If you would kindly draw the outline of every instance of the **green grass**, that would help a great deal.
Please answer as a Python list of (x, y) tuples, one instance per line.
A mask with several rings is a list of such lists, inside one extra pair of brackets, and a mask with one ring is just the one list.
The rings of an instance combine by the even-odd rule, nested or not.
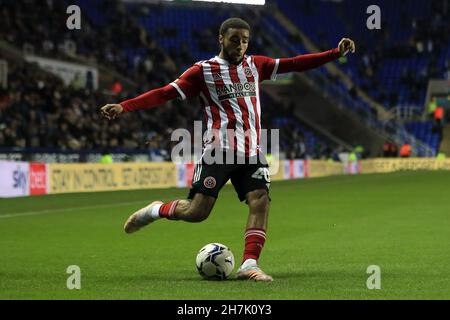
[[(238, 263), (242, 258), (244, 228), (247, 216), (247, 207), (238, 201), (233, 189), (228, 186), (223, 189), (210, 218), (199, 224), (189, 224), (184, 222), (160, 221), (133, 235), (126, 235), (122, 230), (123, 223), (130, 213), (152, 200), (159, 199), (166, 200), (186, 197), (187, 189), (149, 190), (58, 195), (0, 200), (0, 299), (450, 299), (450, 172), (401, 172), (392, 174), (334, 177), (272, 183), (271, 204), (268, 238), (259, 264), (276, 279), (273, 283), (261, 283), (234, 281), (213, 282), (202, 280), (195, 269), (195, 254), (205, 243), (220, 242), (230, 246)], [(366, 285), (368, 265), (378, 265), (381, 269), (381, 290), (368, 290)], [(68, 290), (66, 267), (77, 264), (81, 269), (81, 290)]]

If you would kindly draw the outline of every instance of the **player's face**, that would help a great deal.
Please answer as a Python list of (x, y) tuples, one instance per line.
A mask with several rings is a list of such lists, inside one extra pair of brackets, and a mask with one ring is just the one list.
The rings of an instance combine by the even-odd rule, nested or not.
[(239, 64), (247, 50), (250, 36), (249, 30), (243, 29), (239, 29), (229, 28), (225, 34), (219, 36), (219, 41), (222, 46), (223, 53), (228, 61), (233, 64)]

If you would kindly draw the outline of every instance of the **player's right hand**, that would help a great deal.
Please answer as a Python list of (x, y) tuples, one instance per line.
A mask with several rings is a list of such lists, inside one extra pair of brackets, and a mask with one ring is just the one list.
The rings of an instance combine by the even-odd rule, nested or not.
[(102, 115), (109, 120), (115, 119), (119, 114), (123, 112), (123, 107), (119, 104), (107, 104), (100, 109)]
[(338, 48), (341, 54), (341, 56), (346, 56), (349, 52), (354, 53), (355, 53), (356, 49), (355, 42), (352, 40), (348, 38), (344, 38), (339, 42), (338, 47)]

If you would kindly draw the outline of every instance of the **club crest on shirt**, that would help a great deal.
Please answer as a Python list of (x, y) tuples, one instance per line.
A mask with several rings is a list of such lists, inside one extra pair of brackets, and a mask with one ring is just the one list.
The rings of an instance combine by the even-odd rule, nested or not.
[(247, 77), (251, 77), (252, 76), (252, 72), (250, 68), (249, 67), (245, 67), (244, 70), (245, 74)]
[(214, 81), (218, 81), (222, 79), (222, 75), (221, 77), (220, 73), (214, 73), (213, 75), (213, 79)]
[(210, 176), (209, 176), (204, 179), (204, 186), (209, 189), (213, 189), (216, 185), (216, 181), (214, 177)]

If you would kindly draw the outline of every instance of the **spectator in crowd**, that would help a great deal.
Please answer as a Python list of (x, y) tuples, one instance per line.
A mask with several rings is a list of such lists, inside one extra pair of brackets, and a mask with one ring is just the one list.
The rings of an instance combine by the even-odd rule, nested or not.
[(112, 91), (114, 95), (118, 96), (122, 93), (123, 89), (123, 87), (121, 83), (118, 79), (115, 79), (111, 87), (111, 91)]
[(74, 90), (79, 90), (83, 88), (83, 81), (79, 72), (77, 72), (71, 82), (70, 85)]
[(398, 148), (395, 142), (391, 140), (386, 140), (383, 146), (383, 156), (386, 157), (390, 158), (391, 157), (397, 157), (398, 155)]
[(434, 118), (436, 127), (437, 126), (442, 127), (444, 123), (443, 124), (444, 118), (444, 114), (445, 112), (443, 107), (441, 106), (437, 106), (434, 112)]
[(436, 97), (434, 97), (429, 101), (427, 111), (430, 118), (430, 119), (434, 119), (434, 116), (436, 108), (438, 107)]
[(408, 158), (411, 157), (412, 153), (412, 149), (411, 145), (407, 142), (403, 144), (400, 149), (400, 157), (404, 158)]
[(113, 158), (111, 153), (106, 149), (103, 150), (102, 155), (99, 162), (103, 164), (109, 164), (113, 163)]
[(358, 159), (362, 159), (365, 158), (365, 148), (361, 145), (356, 145), (354, 149), (354, 153), (356, 154)]

